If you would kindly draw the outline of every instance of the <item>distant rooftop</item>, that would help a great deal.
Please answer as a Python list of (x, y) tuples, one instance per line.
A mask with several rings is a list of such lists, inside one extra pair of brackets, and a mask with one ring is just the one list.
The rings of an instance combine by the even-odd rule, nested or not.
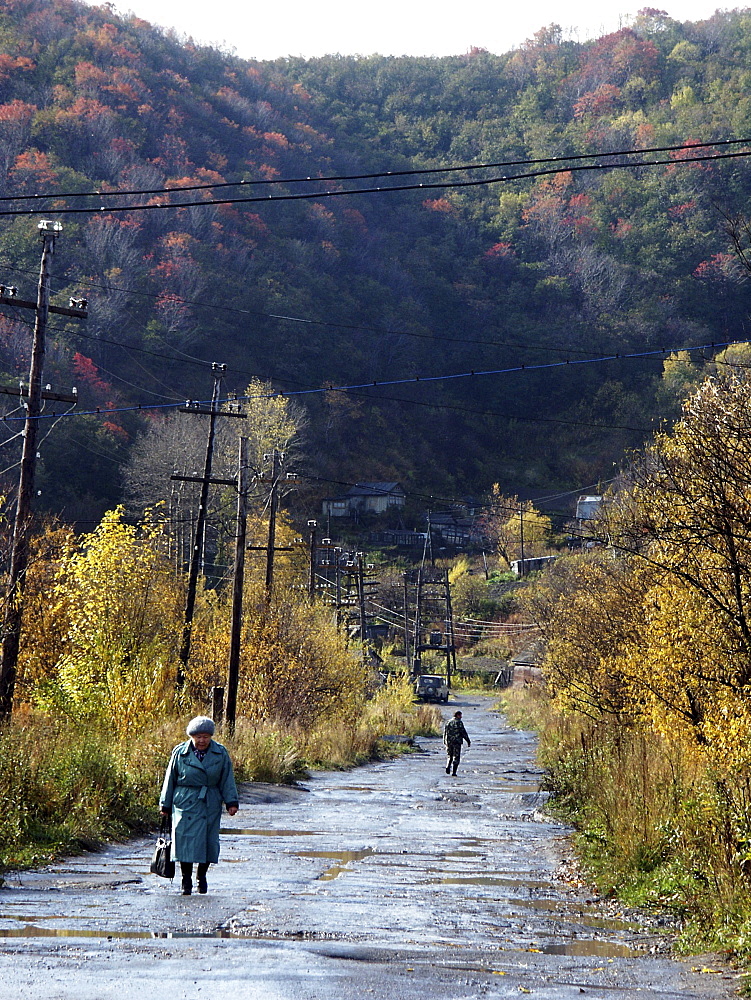
[(399, 482), (370, 482), (357, 484), (351, 487), (347, 492), (347, 496), (363, 496), (386, 495), (397, 492), (405, 493)]

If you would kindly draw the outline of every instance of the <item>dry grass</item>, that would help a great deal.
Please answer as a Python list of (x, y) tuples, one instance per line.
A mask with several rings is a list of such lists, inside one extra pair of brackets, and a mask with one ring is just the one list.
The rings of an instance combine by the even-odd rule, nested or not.
[(751, 957), (751, 775), (721, 773), (702, 756), (649, 730), (604, 719), (595, 724), (592, 719), (557, 712), (541, 685), (514, 688), (505, 693), (501, 706), (513, 726), (536, 729), (540, 735), (540, 760), (547, 770), (546, 786), (553, 794), (551, 810), (575, 826), (577, 850), (590, 878), (604, 894), (616, 895), (629, 904), (673, 910), (683, 923), (682, 945), (688, 950), (723, 948)]
[[(113, 732), (82, 726), (71, 730), (70, 721), (23, 709), (10, 728), (0, 734), (0, 752), (4, 765), (0, 773), (0, 800), (3, 804), (3, 818), (0, 824), (0, 868), (31, 866), (80, 846), (125, 837), (156, 825), (159, 791), (171, 748), (184, 739), (184, 719), (161, 719), (150, 730), (142, 726), (135, 738), (121, 743)], [(407, 747), (378, 742), (386, 734), (432, 735), (440, 730), (441, 716), (436, 706), (414, 705), (411, 685), (405, 677), (394, 677), (354, 714), (331, 715), (308, 729), (239, 719), (233, 736), (217, 731), (217, 740), (226, 745), (233, 759), (238, 779), (278, 783), (290, 782), (303, 777), (307, 768), (347, 768), (387, 754), (403, 752)]]

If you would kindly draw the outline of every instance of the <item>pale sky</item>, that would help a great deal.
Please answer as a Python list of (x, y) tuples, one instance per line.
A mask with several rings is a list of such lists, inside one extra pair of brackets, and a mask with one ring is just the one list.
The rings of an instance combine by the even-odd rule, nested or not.
[(366, 2), (339, 0), (269, 2), (246, 5), (235, 0), (127, 0), (121, 0), (115, 6), (123, 13), (132, 12), (153, 24), (175, 29), (180, 35), (233, 52), (243, 58), (271, 59), (290, 55), (308, 58), (332, 53), (437, 56), (463, 54), (475, 45), (499, 55), (517, 47), (541, 28), (557, 22), (568, 36), (583, 41), (620, 28), (642, 7), (662, 8), (677, 21), (706, 20), (717, 8), (716, 0), (675, 0), (664, 5), (655, 0), (581, 0), (571, 3), (536, 0), (517, 2), (505, 0), (471, 0), (466, 6), (459, 0), (434, 0), (430, 3), (407, 0), (381, 0)]

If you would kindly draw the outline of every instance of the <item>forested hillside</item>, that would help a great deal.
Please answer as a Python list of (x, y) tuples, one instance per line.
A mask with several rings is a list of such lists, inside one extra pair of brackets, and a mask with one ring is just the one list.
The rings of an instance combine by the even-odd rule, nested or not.
[[(55, 302), (80, 293), (89, 299), (89, 320), (54, 323), (45, 380), (64, 392), (77, 385), (80, 411), (115, 410), (61, 419), (41, 446), (41, 504), (74, 519), (93, 519), (121, 497), (120, 470), (140, 432), (163, 410), (128, 410), (132, 406), (172, 407), (181, 400), (211, 396), (211, 361), (227, 363), (226, 389), (242, 393), (254, 376), (292, 393), (342, 384), (360, 389), (298, 396), (308, 411), (307, 470), (321, 477), (320, 495), (340, 489), (324, 481), (399, 480), (416, 490), (450, 496), (487, 491), (494, 481), (507, 491), (577, 488), (610, 476), (624, 449), (639, 445), (659, 420), (675, 416), (679, 385), (716, 352), (692, 353), (681, 379), (663, 379), (664, 354), (583, 364), (601, 355), (667, 351), (745, 339), (751, 294), (731, 249), (725, 219), (744, 215), (751, 190), (751, 170), (745, 158), (683, 163), (691, 149), (653, 155), (663, 166), (559, 173), (481, 186), (323, 197), (338, 181), (250, 187), (253, 196), (318, 190), (320, 199), (165, 208), (161, 189), (550, 158), (751, 137), (751, 12), (720, 13), (700, 24), (681, 24), (656, 11), (643, 11), (631, 27), (589, 43), (568, 42), (553, 25), (516, 51), (498, 56), (481, 50), (446, 59), (338, 57), (257, 63), (173, 38), (134, 17), (66, 0), (4, 0), (0, 17), (0, 187), (2, 212), (41, 208), (64, 223), (54, 265)], [(37, 216), (0, 214), (0, 281), (33, 298), (38, 269)], [(28, 370), (28, 315), (0, 306), (0, 365), (4, 384), (14, 384)], [(521, 372), (363, 389), (366, 383), (523, 367)], [(180, 196), (198, 202), (243, 197), (247, 189), (217, 187)], [(484, 176), (517, 175), (554, 164), (490, 169)], [(69, 195), (115, 191), (133, 192), (116, 199)], [(350, 188), (408, 181), (351, 181)], [(16, 442), (9, 442), (4, 465), (14, 462)], [(454, 171), (448, 180), (483, 176)]]

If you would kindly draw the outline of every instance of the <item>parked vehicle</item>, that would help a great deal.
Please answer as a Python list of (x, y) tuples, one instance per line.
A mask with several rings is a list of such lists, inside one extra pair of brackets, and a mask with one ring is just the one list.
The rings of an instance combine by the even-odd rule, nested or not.
[(440, 675), (426, 674), (422, 674), (417, 679), (415, 683), (415, 692), (417, 697), (425, 701), (429, 701), (448, 702), (449, 690), (446, 678)]

